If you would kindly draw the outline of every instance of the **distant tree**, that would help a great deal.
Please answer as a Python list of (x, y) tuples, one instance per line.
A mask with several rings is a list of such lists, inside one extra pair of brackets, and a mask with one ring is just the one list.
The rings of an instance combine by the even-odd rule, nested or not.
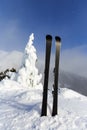
[(16, 70), (17, 69), (14, 68), (10, 69), (10, 72), (16, 72)]
[(9, 73), (9, 69), (6, 69), (4, 72), (5, 75), (8, 71)]
[(0, 81), (6, 78), (10, 78), (9, 79), (11, 78), (12, 79), (13, 74), (14, 76), (13, 71), (15, 74), (16, 70), (17, 69), (11, 68), (13, 69), (6, 69), (5, 71), (1, 72), (0, 73)]

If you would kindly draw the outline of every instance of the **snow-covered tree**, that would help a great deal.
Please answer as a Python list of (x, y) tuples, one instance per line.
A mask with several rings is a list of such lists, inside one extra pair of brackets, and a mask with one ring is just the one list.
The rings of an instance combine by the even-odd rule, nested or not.
[(42, 87), (42, 84), (40, 82), (42, 77), (41, 73), (39, 76), (38, 71), (38, 69), (36, 67), (36, 63), (37, 59), (36, 50), (34, 46), (33, 45), (34, 38), (34, 34), (32, 33), (29, 38), (29, 40), (25, 48), (24, 56), (22, 65), (20, 69), (19, 70), (17, 80), (18, 82), (25, 86), (32, 87)]

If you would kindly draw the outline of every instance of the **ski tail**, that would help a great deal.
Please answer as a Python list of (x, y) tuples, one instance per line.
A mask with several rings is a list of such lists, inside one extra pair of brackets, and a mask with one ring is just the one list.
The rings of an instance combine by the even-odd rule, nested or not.
[(52, 116), (54, 116), (58, 114), (57, 110), (58, 111), (57, 107), (58, 105), (58, 82), (59, 68), (59, 62), (60, 52), (61, 38), (57, 36), (55, 38), (56, 44), (56, 48), (55, 61), (55, 67), (54, 71), (55, 69), (54, 74), (54, 81), (53, 90), (54, 88), (53, 95), (53, 105)]
[(45, 62), (45, 66), (44, 79), (43, 93), (42, 107), (41, 116), (46, 116), (47, 114), (47, 99), (48, 91), (48, 87), (49, 73), (50, 59), (51, 50), (52, 42), (52, 36), (50, 35), (46, 35), (46, 49)]

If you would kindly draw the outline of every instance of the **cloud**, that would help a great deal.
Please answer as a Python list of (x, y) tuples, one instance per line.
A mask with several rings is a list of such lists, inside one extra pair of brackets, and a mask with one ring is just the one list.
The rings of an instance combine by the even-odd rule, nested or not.
[[(83, 46), (79, 46), (71, 49), (62, 50), (61, 52), (60, 59), (60, 70), (65, 70), (63, 71), (69, 72), (82, 76), (87, 77), (87, 55), (86, 51), (87, 49), (87, 45), (81, 45)], [(55, 64), (55, 55), (53, 52), (51, 55), (50, 67), (53, 69)], [(45, 59), (45, 54), (42, 53), (38, 58), (39, 58), (39, 61), (41, 66), (44, 65)]]
[(23, 53), (22, 53), (18, 51), (7, 52), (5, 51), (0, 51), (0, 62), (1, 60), (0, 65), (0, 72), (2, 72), (6, 70), (7, 69), (16, 68), (14, 69), (18, 70), (20, 66), (22, 61)]
[(79, 46), (71, 49), (63, 50), (61, 53), (60, 64), (60, 68), (65, 71), (71, 72), (79, 75), (87, 77), (87, 56), (86, 52), (87, 48), (87, 45), (83, 45), (85, 46)]
[[(0, 18), (0, 50), (4, 50), (8, 51), (9, 49), (9, 51), (16, 50), (24, 50), (27, 40), (25, 37), (25, 33), (20, 28), (18, 20), (16, 20), (2, 21)], [(79, 75), (87, 77), (87, 51), (86, 53), (87, 49), (87, 45), (81, 45), (83, 46), (78, 46), (74, 48), (70, 49), (62, 50), (60, 58), (60, 69), (61, 69), (65, 71), (71, 72)], [(43, 53), (44, 52), (40, 53), (39, 51), (38, 56), (38, 60), (40, 63), (41, 69), (42, 71), (42, 67), (44, 72), (45, 58), (45, 52)], [(55, 62), (55, 55), (53, 52), (51, 55), (51, 65), (50, 63), (51, 68), (54, 68)]]

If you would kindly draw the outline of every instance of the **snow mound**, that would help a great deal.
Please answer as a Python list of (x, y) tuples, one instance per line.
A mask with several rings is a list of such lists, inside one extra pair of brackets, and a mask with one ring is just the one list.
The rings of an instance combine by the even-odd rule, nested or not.
[(28, 87), (32, 86), (30, 87), (42, 87), (42, 84), (40, 83), (42, 76), (41, 74), (38, 74), (38, 69), (36, 67), (36, 63), (37, 59), (36, 50), (34, 46), (33, 47), (34, 34), (32, 33), (29, 38), (29, 40), (25, 48), (24, 59), (20, 69), (19, 68), (18, 74), (17, 81), (23, 85)]

